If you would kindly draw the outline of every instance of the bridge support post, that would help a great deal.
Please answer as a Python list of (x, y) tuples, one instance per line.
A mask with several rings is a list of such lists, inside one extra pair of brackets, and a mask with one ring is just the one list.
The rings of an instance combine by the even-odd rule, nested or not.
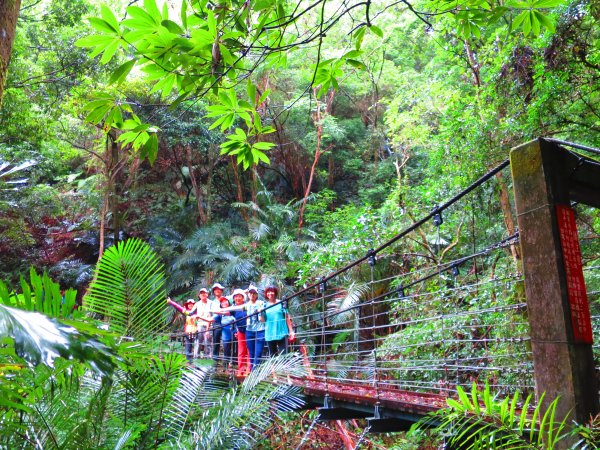
[(583, 274), (574, 216), (569, 202), (576, 201), (600, 208), (600, 165), (586, 158), (582, 158), (553, 143), (539, 139), (513, 149), (510, 156), (519, 229), (531, 336), (537, 399), (545, 392), (543, 409), (556, 397), (560, 397), (556, 418), (561, 419), (570, 414), (568, 426), (573, 419), (582, 424), (599, 412), (598, 388), (592, 351), (592, 331)]

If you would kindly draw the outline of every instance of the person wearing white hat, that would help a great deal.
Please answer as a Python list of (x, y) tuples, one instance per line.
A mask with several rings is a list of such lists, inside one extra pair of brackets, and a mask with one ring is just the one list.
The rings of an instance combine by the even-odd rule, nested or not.
[[(217, 315), (213, 314), (214, 324), (212, 336), (213, 342), (212, 352), (213, 360), (218, 361), (220, 352), (222, 332), (221, 321), (221, 317)], [(214, 283), (211, 289), (213, 296), (213, 301), (216, 306), (216, 310), (220, 309), (221, 299), (223, 295), (225, 287), (219, 283)]]
[[(265, 308), (265, 303), (258, 299), (258, 290), (255, 286), (251, 284), (246, 291), (249, 301), (245, 303), (235, 305), (225, 309), (225, 311), (244, 311), (247, 316), (245, 335), (250, 361), (250, 370), (252, 370), (261, 362), (263, 351), (265, 344), (265, 333), (264, 312), (260, 312)], [(234, 291), (234, 300), (236, 292), (244, 293), (241, 289)]]
[(197, 319), (195, 308), (195, 303), (192, 298), (185, 300), (182, 306), (175, 302), (171, 298), (167, 298), (167, 304), (168, 304), (184, 315), (185, 319), (184, 328), (184, 343), (185, 355), (189, 363), (191, 363), (194, 355), (194, 350), (197, 334)]
[(258, 300), (259, 295), (257, 287), (251, 284), (247, 290), (249, 300), (247, 304), (246, 310), (248, 317), (246, 332), (247, 343), (250, 355), (251, 364), (252, 371), (261, 361), (265, 344), (265, 330), (264, 313), (258, 311), (264, 310), (265, 304), (262, 300)]
[(217, 307), (212, 300), (208, 300), (209, 292), (205, 287), (198, 290), (198, 302), (196, 302), (196, 313), (202, 321), (198, 323), (198, 336), (194, 353), (195, 358), (199, 356), (200, 345), (202, 346), (203, 356), (206, 358), (212, 358), (212, 348), (213, 344), (212, 339), (212, 332), (213, 312)]
[[(250, 360), (246, 337), (247, 315), (245, 310), (240, 310), (234, 311), (232, 313), (236, 320), (237, 330), (237, 351), (238, 361), (237, 376), (245, 376), (249, 374), (251, 370)], [(235, 289), (233, 295), (234, 305), (239, 306), (245, 306), (246, 298), (245, 292), (241, 289)]]
[[(235, 289), (232, 294), (234, 305), (232, 306), (226, 306), (217, 311), (215, 311), (215, 314), (231, 314), (231, 316), (235, 322), (236, 328), (235, 336), (237, 341), (237, 355), (238, 367), (236, 372), (236, 376), (244, 376), (248, 375), (251, 369), (248, 349), (246, 343), (246, 334), (247, 316), (245, 310), (245, 301), (246, 297), (244, 291), (240, 289)], [(223, 316), (222, 320), (227, 320), (227, 316)]]

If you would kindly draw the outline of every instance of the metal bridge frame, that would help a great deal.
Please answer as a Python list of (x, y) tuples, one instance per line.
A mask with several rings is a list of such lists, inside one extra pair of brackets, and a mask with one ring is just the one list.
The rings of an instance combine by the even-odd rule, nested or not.
[(583, 277), (582, 265), (572, 202), (582, 203), (600, 209), (600, 163), (573, 153), (554, 143), (541, 138), (512, 149), (510, 158), (523, 261), (523, 268), (531, 334), (536, 391), (538, 401), (544, 392), (543, 409), (555, 398), (560, 397), (556, 416), (561, 420), (570, 414), (569, 424), (573, 420), (583, 424), (600, 411), (596, 374), (592, 350), (592, 333), (589, 308)]

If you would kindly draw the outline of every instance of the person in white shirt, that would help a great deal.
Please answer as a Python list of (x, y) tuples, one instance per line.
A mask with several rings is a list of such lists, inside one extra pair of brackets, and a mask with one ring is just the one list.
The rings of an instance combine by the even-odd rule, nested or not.
[(205, 358), (212, 358), (212, 347), (213, 343), (212, 334), (213, 311), (218, 308), (213, 301), (208, 299), (209, 293), (205, 287), (198, 290), (198, 301), (195, 305), (196, 311), (196, 315), (202, 320), (198, 322), (198, 337), (194, 351), (195, 358), (200, 355), (200, 348), (202, 348), (203, 356)]

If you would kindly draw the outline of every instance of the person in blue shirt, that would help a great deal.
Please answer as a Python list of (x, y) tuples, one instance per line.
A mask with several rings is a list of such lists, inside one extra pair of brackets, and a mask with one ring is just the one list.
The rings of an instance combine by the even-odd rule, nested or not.
[(262, 358), (265, 341), (265, 325), (264, 312), (260, 313), (258, 312), (264, 310), (265, 304), (262, 300), (258, 300), (258, 290), (255, 285), (250, 285), (247, 290), (249, 300), (246, 304), (246, 311), (248, 316), (246, 334), (247, 344), (250, 356), (251, 370), (253, 370), (260, 362)]
[[(213, 325), (212, 341), (213, 341), (212, 355), (215, 362), (218, 361), (220, 349), (222, 328), (221, 327), (221, 315), (213, 315), (214, 320)], [(225, 288), (220, 283), (216, 283), (212, 286), (211, 290), (213, 297), (213, 304), (218, 305), (220, 304), (220, 300), (223, 296), (224, 290)]]
[[(231, 313), (222, 311), (216, 312), (216, 315), (221, 316), (221, 339), (223, 347), (224, 363), (225, 367), (231, 368), (233, 363), (232, 352), (234, 334), (237, 328), (235, 323), (236, 319)], [(230, 306), (229, 300), (225, 297), (221, 297), (220, 302), (221, 310)]]
[[(235, 315), (238, 328), (238, 375), (245, 376), (259, 364), (262, 358), (263, 350), (265, 343), (265, 325), (264, 314), (265, 302), (258, 300), (258, 289), (251, 284), (246, 291), (250, 301), (244, 303), (244, 291), (236, 289), (233, 294), (235, 305), (221, 311), (230, 311)], [(240, 337), (245, 338), (245, 343), (241, 343)], [(247, 346), (247, 352), (244, 352), (244, 345)], [(246, 321), (242, 320), (246, 316)]]
[(264, 292), (267, 299), (266, 308), (264, 311), (265, 321), (265, 340), (272, 356), (278, 354), (287, 353), (288, 349), (288, 341), (295, 341), (295, 335), (291, 318), (287, 310), (281, 302), (277, 299), (278, 291), (277, 287), (273, 286), (268, 286)]

